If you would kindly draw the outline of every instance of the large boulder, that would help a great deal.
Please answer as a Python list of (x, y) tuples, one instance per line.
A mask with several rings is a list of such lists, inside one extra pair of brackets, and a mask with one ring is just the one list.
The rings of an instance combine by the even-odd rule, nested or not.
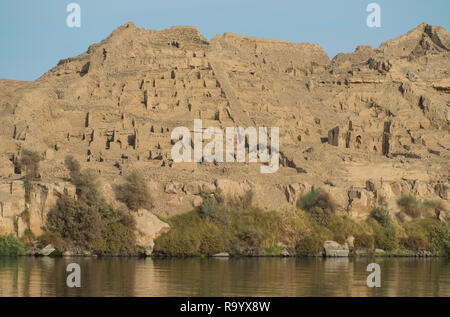
[(324, 248), (325, 256), (328, 257), (347, 257), (349, 254), (349, 249), (347, 245), (347, 244), (342, 245), (335, 241), (330, 240), (326, 241), (325, 241), (323, 246)]
[(252, 188), (246, 183), (241, 183), (227, 179), (216, 179), (215, 184), (217, 189), (217, 193), (223, 198), (225, 199), (238, 200), (243, 198)]
[(135, 218), (136, 220), (136, 247), (138, 252), (147, 256), (151, 255), (153, 251), (154, 241), (160, 234), (166, 233), (170, 230), (170, 226), (166, 223), (162, 221), (152, 213), (145, 209), (139, 209), (139, 210)]
[(55, 251), (55, 248), (51, 245), (50, 244), (44, 247), (44, 248), (39, 250), (38, 253), (38, 255), (44, 256), (48, 256)]

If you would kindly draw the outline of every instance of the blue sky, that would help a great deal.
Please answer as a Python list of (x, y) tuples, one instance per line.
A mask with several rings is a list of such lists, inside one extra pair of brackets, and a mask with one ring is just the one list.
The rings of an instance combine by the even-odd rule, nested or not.
[[(131, 20), (138, 26), (153, 29), (162, 29), (177, 25), (195, 25), (206, 38), (211, 39), (214, 35), (229, 32), (252, 36), (291, 41), (296, 43), (307, 42), (320, 44), (332, 59), (338, 52), (352, 52), (358, 44), (369, 44), (376, 48), (380, 43), (403, 34), (423, 22), (450, 28), (450, 0), (312, 0), (308, 1), (292, 0), (225, 0), (221, 1), (209, 0), (130, 0), (124, 1), (109, 0), (0, 0), (0, 36), (1, 40), (0, 61), (0, 78), (24, 80), (34, 80), (56, 64), (60, 59), (78, 55), (86, 51), (89, 45), (105, 38), (117, 27)], [(73, 1), (81, 5), (81, 28), (69, 28), (66, 24), (66, 6)], [(367, 15), (366, 8), (370, 2), (377, 2), (381, 7), (381, 28), (369, 28), (366, 24)]]

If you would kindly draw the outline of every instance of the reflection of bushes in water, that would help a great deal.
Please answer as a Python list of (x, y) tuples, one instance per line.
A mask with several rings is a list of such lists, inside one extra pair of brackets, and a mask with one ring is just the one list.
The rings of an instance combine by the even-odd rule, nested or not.
[(81, 171), (78, 162), (71, 157), (66, 157), (66, 164), (71, 174), (71, 180), (76, 186), (78, 200), (64, 195), (57, 200), (55, 207), (50, 210), (47, 215), (46, 227), (46, 231), (40, 238), (42, 244), (51, 243), (56, 247), (60, 249), (66, 249), (74, 247), (80, 247), (95, 251), (101, 254), (128, 254), (133, 252), (135, 238), (134, 234), (135, 224), (134, 220), (131, 215), (124, 211), (119, 209), (115, 209), (108, 205), (98, 190), (98, 181), (97, 176), (92, 170)]

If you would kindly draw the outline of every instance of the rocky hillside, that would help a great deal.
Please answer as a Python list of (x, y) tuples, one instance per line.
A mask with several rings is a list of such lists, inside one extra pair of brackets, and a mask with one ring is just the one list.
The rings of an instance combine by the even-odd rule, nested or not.
[[(104, 194), (114, 202), (112, 186), (131, 170), (138, 170), (148, 180), (155, 201), (154, 212), (165, 216), (187, 211), (200, 204), (204, 195), (218, 191), (223, 195), (238, 198), (251, 189), (254, 194), (253, 204), (267, 209), (286, 210), (292, 207), (301, 193), (313, 186), (322, 188), (334, 197), (341, 211), (357, 219), (365, 218), (373, 206), (382, 200), (387, 201), (390, 212), (397, 212), (396, 199), (404, 194), (411, 193), (422, 198), (442, 200), (448, 210), (450, 195), (449, 170), (450, 162), (450, 40), (446, 29), (424, 24), (397, 38), (386, 42), (376, 49), (360, 45), (353, 53), (337, 55), (332, 61), (319, 45), (293, 43), (249, 37), (228, 33), (206, 40), (196, 28), (183, 26), (157, 31), (136, 28), (132, 22), (115, 29), (106, 40), (91, 46), (81, 55), (63, 60), (34, 82), (0, 81), (0, 224), (5, 232), (24, 225), (13, 220), (25, 209), (23, 173), (16, 165), (24, 149), (38, 151), (43, 159), (40, 165), (40, 180), (33, 188), (30, 203), (32, 230), (38, 233), (45, 220), (45, 215), (58, 196), (65, 194), (74, 195), (74, 186), (67, 182), (68, 172), (64, 165), (66, 155), (71, 154), (82, 163), (82, 168), (94, 168), (102, 176)], [(203, 119), (203, 127), (266, 126), (280, 128), (280, 169), (274, 174), (260, 174), (260, 163), (173, 163), (171, 132), (177, 126), (193, 127), (194, 119)]]

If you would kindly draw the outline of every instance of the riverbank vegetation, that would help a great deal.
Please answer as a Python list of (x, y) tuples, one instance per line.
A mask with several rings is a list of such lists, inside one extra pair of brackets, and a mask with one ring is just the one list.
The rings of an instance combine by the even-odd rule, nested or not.
[[(171, 230), (155, 240), (154, 254), (158, 256), (207, 256), (222, 252), (227, 252), (232, 255), (253, 256), (272, 255), (308, 256), (321, 254), (323, 247), (323, 243), (328, 240), (333, 240), (341, 244), (347, 244), (352, 252), (358, 250), (362, 254), (371, 254), (381, 249), (388, 254), (402, 254), (424, 250), (442, 254), (450, 254), (450, 227), (448, 221), (442, 222), (435, 217), (422, 217), (425, 204), (406, 198), (401, 197), (398, 203), (405, 213), (417, 215), (410, 221), (394, 221), (387, 210), (383, 207), (374, 208), (366, 221), (357, 222), (348, 217), (337, 213), (335, 203), (329, 194), (319, 189), (313, 189), (299, 198), (296, 208), (284, 213), (263, 210), (251, 206), (247, 198), (242, 201), (226, 201), (215, 196), (207, 197), (200, 206), (190, 212), (163, 219), (170, 224)], [(408, 211), (411, 206), (420, 210), (418, 216), (416, 210)]]
[(55, 207), (51, 209), (47, 215), (45, 233), (39, 237), (40, 245), (52, 244), (59, 250), (70, 250), (76, 248), (92, 251), (97, 254), (124, 255), (134, 254), (135, 236), (134, 237), (135, 223), (133, 216), (125, 209), (115, 209), (108, 204), (100, 192), (97, 174), (89, 169), (81, 171), (79, 163), (70, 156), (65, 159), (65, 164), (70, 172), (71, 181), (76, 187), (77, 198), (65, 195), (58, 199)]
[(9, 234), (5, 235), (0, 235), (0, 256), (13, 256), (24, 255), (25, 253), (25, 249), (23, 244), (17, 237), (12, 234)]

